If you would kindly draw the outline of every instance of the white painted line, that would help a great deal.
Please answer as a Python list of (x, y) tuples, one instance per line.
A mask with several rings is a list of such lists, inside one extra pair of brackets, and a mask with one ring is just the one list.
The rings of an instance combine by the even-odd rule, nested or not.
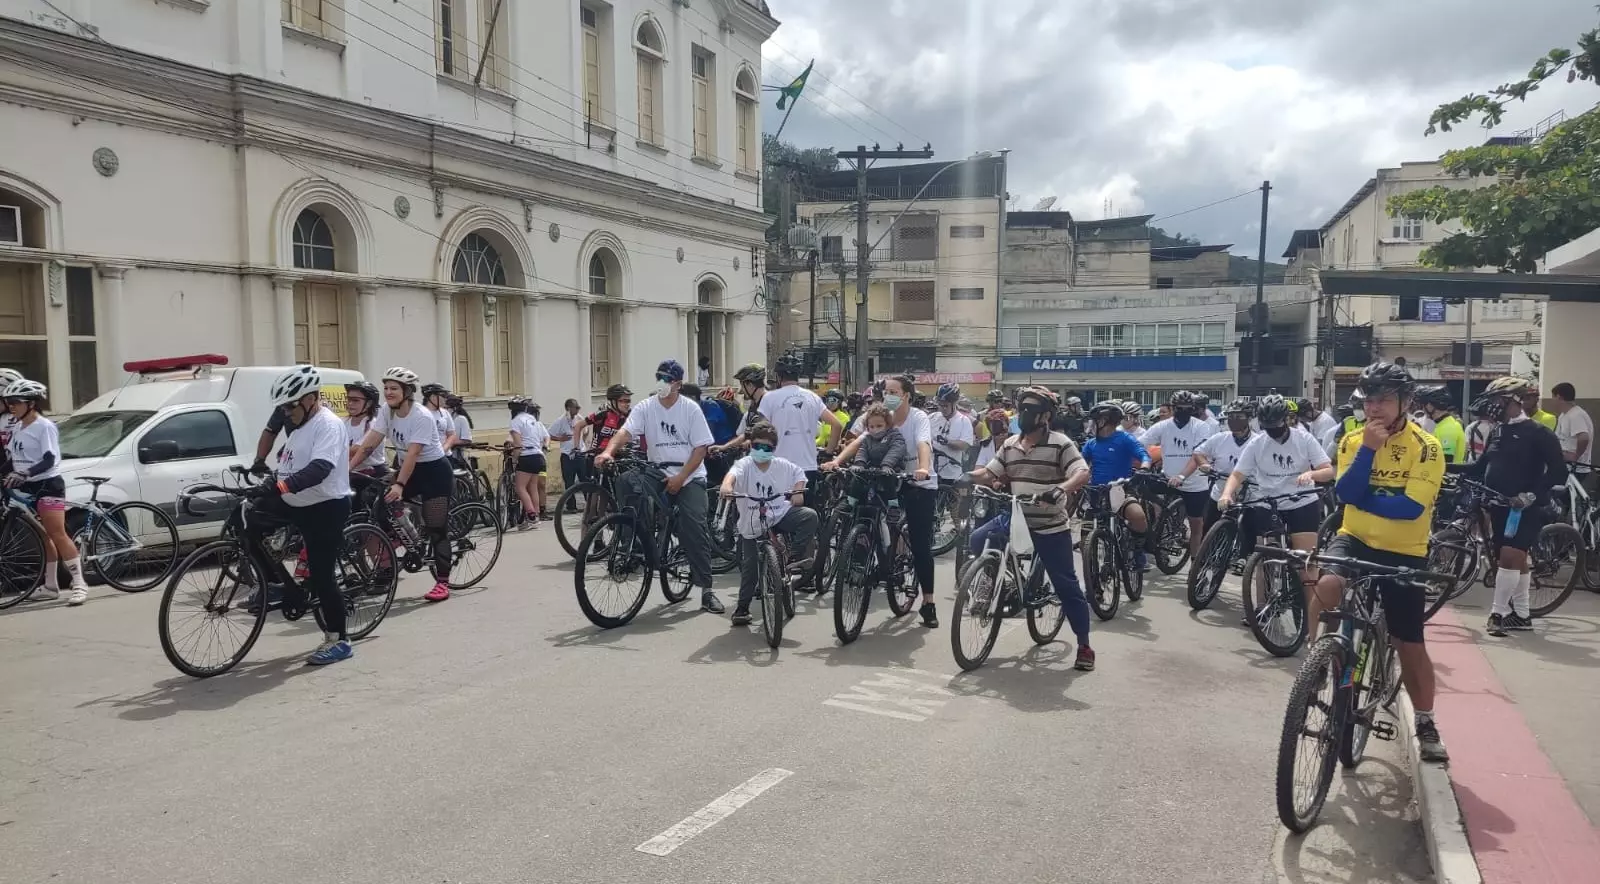
[(926, 721), (926, 716), (886, 709), (882, 709), (866, 705), (832, 698), (822, 701), (824, 705), (870, 713), (903, 720), (919, 722)]
[(793, 775), (792, 771), (779, 768), (771, 768), (762, 771), (665, 831), (636, 847), (637, 851), (657, 856), (665, 856), (699, 834), (720, 822), (767, 790)]

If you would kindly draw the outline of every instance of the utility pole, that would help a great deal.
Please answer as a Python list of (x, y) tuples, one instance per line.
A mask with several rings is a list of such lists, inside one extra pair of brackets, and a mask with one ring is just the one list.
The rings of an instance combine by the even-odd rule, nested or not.
[(808, 359), (815, 360), (816, 337), (817, 273), (819, 256), (817, 249), (813, 249), (808, 252), (809, 280), (809, 296), (808, 319), (809, 330), (808, 351)]
[(854, 368), (857, 383), (864, 383), (869, 376), (867, 360), (869, 324), (868, 311), (868, 296), (870, 277), (870, 242), (868, 236), (868, 170), (872, 161), (886, 159), (931, 159), (935, 153), (929, 148), (914, 150), (896, 149), (884, 150), (875, 145), (870, 150), (864, 145), (858, 145), (856, 151), (836, 152), (836, 157), (853, 162), (857, 175), (856, 213), (857, 217), (857, 291)]
[(1462, 405), (1460, 415), (1464, 418), (1471, 414), (1471, 392), (1473, 329), (1473, 302), (1469, 299), (1463, 299), (1463, 307), (1466, 313), (1465, 318), (1465, 342), (1463, 358), (1463, 384), (1461, 401)]
[(1323, 360), (1323, 369), (1320, 387), (1322, 408), (1326, 410), (1334, 407), (1335, 390), (1334, 375), (1334, 367), (1337, 356), (1336, 311), (1337, 302), (1334, 296), (1324, 294), (1325, 310), (1325, 344)]
[(1270, 181), (1264, 181), (1261, 187), (1261, 204), (1260, 231), (1255, 303), (1251, 311), (1251, 364), (1250, 368), (1251, 388), (1253, 393), (1259, 392), (1259, 380), (1261, 351), (1266, 333), (1266, 318), (1267, 310), (1264, 299), (1268, 210), (1269, 197), (1271, 188)]

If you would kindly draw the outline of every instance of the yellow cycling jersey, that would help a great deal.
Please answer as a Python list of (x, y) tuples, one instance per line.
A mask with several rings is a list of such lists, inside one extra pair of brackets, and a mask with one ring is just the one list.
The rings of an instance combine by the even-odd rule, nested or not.
[[(831, 437), (832, 426), (823, 420), (820, 425), (815, 441), (816, 448), (827, 448)], [(839, 410), (832, 413), (848, 431), (851, 421), (847, 411)]]
[[(1374, 495), (1403, 495), (1421, 504), (1424, 512), (1415, 520), (1399, 520), (1381, 517), (1349, 505), (1344, 506), (1341, 533), (1351, 535), (1370, 548), (1409, 556), (1426, 557), (1433, 510), (1445, 471), (1445, 462), (1439, 442), (1408, 419), (1400, 431), (1391, 436), (1373, 458), (1369, 486)], [(1340, 441), (1337, 474), (1342, 477), (1350, 466), (1363, 443), (1364, 434), (1351, 432)]]

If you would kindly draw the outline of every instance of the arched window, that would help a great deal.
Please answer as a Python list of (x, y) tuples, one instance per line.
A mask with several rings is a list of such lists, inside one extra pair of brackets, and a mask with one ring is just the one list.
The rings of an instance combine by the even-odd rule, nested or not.
[(701, 282), (697, 289), (697, 300), (700, 305), (709, 306), (722, 306), (722, 287), (716, 280), (706, 279)]
[(460, 283), (501, 286), (507, 285), (507, 276), (500, 254), (488, 240), (479, 234), (474, 233), (466, 236), (458, 246), (452, 269), (452, 281)]
[(296, 268), (325, 271), (334, 271), (336, 267), (336, 252), (333, 231), (321, 214), (307, 208), (298, 215), (293, 228), (293, 263)]
[(736, 132), (736, 146), (737, 170), (754, 175), (760, 163), (758, 100), (755, 78), (749, 68), (741, 68), (735, 80)]
[[(613, 382), (613, 369), (618, 357), (622, 316), (615, 306), (597, 303), (592, 305), (590, 311), (590, 341), (591, 389), (603, 389)], [(603, 297), (613, 297), (621, 294), (620, 276), (621, 272), (620, 262), (609, 249), (600, 248), (592, 255), (588, 264), (588, 290), (590, 294)]]
[(663, 105), (663, 70), (666, 59), (664, 39), (653, 21), (648, 19), (639, 25), (634, 44), (637, 61), (637, 79), (639, 140), (657, 147), (664, 147), (665, 137)]
[(605, 252), (601, 250), (596, 252), (592, 257), (589, 263), (589, 293), (604, 296), (611, 294), (609, 285), (610, 281)]

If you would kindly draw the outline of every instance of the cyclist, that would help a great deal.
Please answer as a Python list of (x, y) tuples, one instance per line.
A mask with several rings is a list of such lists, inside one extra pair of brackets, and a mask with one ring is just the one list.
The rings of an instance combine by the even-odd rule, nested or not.
[(1052, 429), (1065, 433), (1080, 447), (1085, 441), (1085, 420), (1082, 410), (1082, 400), (1077, 396), (1069, 396), (1055, 418)]
[[(0, 468), (5, 467), (8, 455), (6, 450), (15, 424), (15, 420), (7, 409), (0, 409)], [(14, 369), (6, 368), (0, 368), (0, 397), (11, 384), (24, 379), (22, 375)], [(3, 471), (9, 473), (9, 468)]]
[(1429, 432), (1438, 440), (1447, 464), (1465, 464), (1467, 453), (1466, 433), (1460, 421), (1455, 415), (1451, 395), (1443, 385), (1418, 387), (1415, 397), (1434, 426)]
[(550, 437), (548, 431), (534, 415), (528, 402), (517, 396), (508, 405), (512, 413), (508, 430), (507, 447), (518, 452), (514, 485), (525, 515), (517, 530), (529, 530), (537, 528), (546, 504), (545, 491), (545, 476), (547, 471), (546, 450)]
[(1095, 653), (1090, 646), (1090, 610), (1073, 565), (1073, 544), (1065, 501), (1090, 482), (1090, 472), (1075, 443), (1064, 433), (1050, 429), (1058, 405), (1055, 394), (1041, 387), (1026, 387), (1017, 396), (1022, 432), (1005, 443), (987, 465), (974, 472), (974, 481), (995, 484), (1008, 483), (1013, 494), (1041, 494), (1042, 501), (1023, 509), (1038, 560), (1045, 567), (1078, 643), (1074, 669), (1091, 672), (1095, 667)]
[(41, 413), (41, 405), (47, 398), (47, 388), (37, 381), (22, 379), (9, 384), (3, 394), (3, 401), (12, 419), (7, 451), (11, 465), (3, 486), (34, 498), (33, 506), (46, 535), (44, 585), (38, 591), (43, 599), (60, 598), (58, 561), (66, 567), (71, 584), (65, 599), (69, 606), (83, 605), (89, 593), (78, 550), (67, 531), (65, 483), (60, 474), (62, 456), (57, 425)]
[[(762, 422), (750, 430), (751, 455), (736, 462), (722, 481), (720, 491), (723, 496), (737, 494), (766, 498), (788, 491), (788, 497), (780, 497), (767, 503), (767, 523), (777, 533), (787, 538), (789, 549), (797, 552), (808, 547), (818, 528), (820, 519), (815, 511), (803, 505), (802, 498), (807, 482), (804, 470), (774, 453), (779, 442), (776, 428)], [(738, 598), (731, 619), (732, 626), (744, 625), (752, 622), (749, 610), (760, 577), (757, 541), (764, 533), (759, 502), (740, 498), (738, 524), (741, 579)], [(802, 563), (791, 563), (791, 571)]]
[[(849, 427), (851, 420), (850, 414), (844, 408), (844, 394), (839, 389), (830, 389), (822, 398), (826, 411), (832, 414), (838, 420), (841, 427)], [(815, 439), (815, 448), (828, 450), (830, 439), (836, 436), (842, 436), (842, 431), (836, 431), (831, 424), (821, 423)]]
[[(433, 603), (450, 598), (448, 580), (451, 564), (451, 551), (448, 536), (448, 515), (454, 475), (441, 441), (441, 424), (432, 413), (414, 401), (419, 381), (418, 375), (408, 368), (397, 366), (386, 370), (382, 377), (385, 405), (378, 412), (354, 461), (360, 462), (382, 445), (386, 436), (396, 450), (399, 463), (396, 479), (385, 495), (385, 502), (392, 504), (403, 501), (420, 503), (424, 533), (431, 549), (437, 584), (422, 597)], [(386, 521), (390, 519), (388, 507), (379, 506), (376, 513)]]
[[(816, 440), (820, 426), (828, 426), (838, 439), (846, 427), (814, 392), (799, 385), (802, 363), (792, 355), (783, 355), (775, 362), (774, 369), (779, 384), (778, 388), (764, 394), (751, 412), (771, 424), (778, 435), (777, 447), (778, 455), (806, 472), (808, 480), (807, 504), (814, 507), (819, 480)], [(830, 454), (838, 449), (836, 442), (829, 447)]]
[(590, 453), (597, 455), (604, 451), (615, 434), (624, 424), (631, 409), (632, 391), (625, 385), (619, 383), (610, 385), (606, 391), (606, 406), (585, 418), (578, 419), (574, 425), (574, 436), (577, 437), (585, 427), (590, 428)]
[(371, 450), (358, 460), (356, 456), (375, 418), (380, 400), (380, 394), (377, 387), (366, 381), (344, 384), (346, 395), (345, 407), (348, 417), (346, 421), (347, 446), (349, 463), (352, 471), (370, 477), (382, 477), (388, 470), (381, 446)]
[(747, 401), (744, 418), (740, 424), (736, 435), (727, 443), (713, 446), (711, 452), (715, 454), (728, 449), (742, 449), (747, 446), (747, 431), (761, 420), (760, 405), (768, 391), (766, 386), (767, 374), (765, 367), (758, 363), (749, 363), (734, 373), (735, 381), (739, 384), (740, 392)]
[(1122, 404), (1123, 419), (1121, 425), (1123, 430), (1131, 435), (1136, 439), (1141, 439), (1147, 431), (1142, 424), (1143, 408), (1134, 400), (1124, 400)]
[(1210, 501), (1208, 484), (1204, 476), (1185, 472), (1195, 449), (1213, 434), (1207, 433), (1207, 425), (1197, 418), (1197, 398), (1191, 391), (1178, 390), (1169, 398), (1173, 416), (1154, 424), (1140, 440), (1145, 448), (1160, 446), (1162, 469), (1172, 487), (1178, 489), (1189, 524), (1191, 556), (1197, 557), (1204, 530), (1204, 518)]
[[(1404, 367), (1381, 361), (1362, 370), (1353, 398), (1362, 406), (1366, 422), (1362, 432), (1346, 434), (1339, 447), (1336, 493), (1344, 505), (1341, 530), (1328, 547), (1328, 554), (1399, 567), (1425, 568), (1432, 511), (1443, 479), (1444, 465), (1439, 443), (1407, 419), (1407, 405), (1416, 385)], [(1435, 677), (1424, 641), (1424, 591), (1386, 579), (1378, 583), (1382, 604), (1402, 667), (1402, 679), (1416, 711), (1415, 730), (1423, 760), (1439, 762), (1449, 759), (1433, 718)], [(1314, 635), (1322, 610), (1340, 604), (1346, 580), (1357, 575), (1335, 568), (1323, 572), (1309, 601), (1306, 617), (1307, 630)]]
[[(1115, 401), (1104, 401), (1092, 406), (1088, 416), (1094, 435), (1083, 447), (1082, 454), (1089, 462), (1092, 485), (1104, 485), (1128, 478), (1136, 467), (1147, 469), (1152, 465), (1149, 455), (1140, 442), (1121, 427), (1125, 414), (1122, 403)], [(1149, 527), (1144, 509), (1137, 501), (1128, 505), (1124, 513), (1134, 543), (1136, 564), (1142, 571), (1145, 567), (1145, 533)], [(1112, 491), (1110, 505), (1112, 512), (1117, 512), (1128, 492), (1120, 487)]]
[[(1252, 429), (1253, 406), (1250, 400), (1240, 397), (1229, 402), (1223, 412), (1227, 429), (1212, 436), (1195, 449), (1184, 475), (1191, 475), (1203, 467), (1210, 466), (1215, 476), (1230, 477), (1245, 446), (1257, 435)], [(1205, 527), (1208, 532), (1222, 514), (1218, 503), (1227, 485), (1227, 478), (1213, 482), (1210, 493), (1211, 499), (1205, 518)], [(1247, 539), (1242, 539), (1241, 550), (1253, 549), (1254, 534), (1249, 534)]]
[(688, 560), (691, 585), (702, 590), (702, 609), (718, 615), (726, 611), (711, 588), (710, 543), (708, 533), (705, 457), (713, 441), (702, 409), (680, 394), (685, 372), (680, 362), (670, 358), (661, 362), (655, 371), (656, 392), (637, 409), (631, 409), (622, 428), (612, 436), (605, 450), (594, 459), (598, 468), (610, 463), (634, 436), (645, 440), (648, 460), (667, 471), (664, 483), (639, 470), (631, 471), (621, 477), (618, 484), (626, 507), (630, 507), (648, 522), (655, 501), (662, 491), (674, 498), (681, 517), (676, 520), (679, 541)]
[[(473, 441), (473, 422), (460, 395), (448, 394), (444, 401), (445, 407), (452, 417), (453, 424), (452, 428), (457, 436), (460, 443), (469, 443)], [(465, 457), (461, 455), (461, 465), (465, 466)]]
[(975, 439), (971, 420), (957, 411), (957, 402), (961, 398), (958, 384), (946, 383), (937, 388), (936, 399), (938, 410), (930, 415), (930, 431), (933, 436), (933, 449), (938, 477), (945, 482), (959, 481), (966, 476), (965, 461), (967, 450), (973, 446)]
[[(581, 425), (580, 404), (576, 399), (568, 398), (564, 403), (564, 413), (550, 428), (551, 438), (559, 443), (561, 474), (564, 488), (569, 488), (578, 482), (581, 474), (581, 459), (578, 453), (580, 446), (578, 425)], [(574, 498), (568, 501), (568, 512), (577, 513), (577, 504)]]
[[(1222, 494), (1216, 501), (1217, 509), (1225, 511), (1232, 505), (1245, 478), (1255, 481), (1258, 492), (1265, 497), (1298, 495), (1277, 503), (1277, 511), (1295, 549), (1308, 550), (1315, 548), (1321, 521), (1321, 511), (1315, 485), (1333, 479), (1334, 471), (1330, 458), (1309, 432), (1289, 425), (1290, 407), (1284, 397), (1271, 393), (1260, 400), (1255, 413), (1263, 432), (1249, 440), (1239, 452)], [(1250, 508), (1241, 527), (1241, 537), (1249, 538), (1241, 547), (1253, 549), (1254, 541), (1262, 532), (1268, 509)], [(1315, 573), (1309, 567), (1301, 576), (1309, 605), (1314, 597)]]
[(1203, 393), (1196, 393), (1196, 418), (1208, 428), (1208, 438), (1220, 431), (1221, 427), (1209, 407), (1210, 400), (1208, 395)]
[(1557, 430), (1557, 416), (1553, 413), (1546, 411), (1542, 408), (1541, 400), (1538, 388), (1534, 386), (1523, 394), (1521, 402), (1521, 412), (1534, 421), (1553, 431)]
[(441, 447), (447, 454), (451, 454), (455, 445), (460, 440), (456, 432), (454, 417), (445, 405), (446, 401), (451, 395), (445, 387), (436, 383), (430, 383), (421, 387), (422, 403), (427, 413), (434, 419), (437, 424)]
[(852, 392), (847, 395), (846, 399), (845, 410), (849, 417), (847, 424), (853, 424), (863, 411), (866, 403), (866, 397), (860, 392)]
[[(348, 432), (342, 421), (320, 401), (321, 374), (313, 365), (299, 365), (279, 377), (270, 388), (270, 402), (296, 430), (285, 441), (277, 482), (264, 482), (251, 490), (255, 501), (246, 521), (245, 534), (253, 544), (260, 545), (267, 534), (288, 523), (296, 527), (304, 540), (310, 587), (318, 594), (325, 632), (323, 644), (306, 659), (307, 665), (324, 665), (352, 658), (353, 652), (346, 633), (346, 604), (333, 575), (342, 542), (342, 532), (350, 513), (350, 465)], [(299, 584), (291, 592), (304, 592), (308, 587)]]
[(1310, 399), (1302, 399), (1299, 403), (1299, 422), (1320, 442), (1326, 434), (1338, 424), (1338, 420), (1326, 411), (1320, 408), (1316, 402)]
[(1489, 634), (1500, 638), (1511, 630), (1532, 630), (1529, 600), (1530, 581), (1528, 552), (1548, 518), (1546, 512), (1552, 488), (1565, 486), (1567, 471), (1559, 440), (1553, 432), (1523, 412), (1529, 389), (1537, 396), (1537, 388), (1527, 379), (1511, 376), (1492, 381), (1480, 399), (1490, 416), (1498, 421), (1481, 458), (1462, 472), (1500, 493), (1523, 501), (1523, 510), (1491, 507), (1489, 511), (1499, 555), (1492, 605), (1487, 627)]

